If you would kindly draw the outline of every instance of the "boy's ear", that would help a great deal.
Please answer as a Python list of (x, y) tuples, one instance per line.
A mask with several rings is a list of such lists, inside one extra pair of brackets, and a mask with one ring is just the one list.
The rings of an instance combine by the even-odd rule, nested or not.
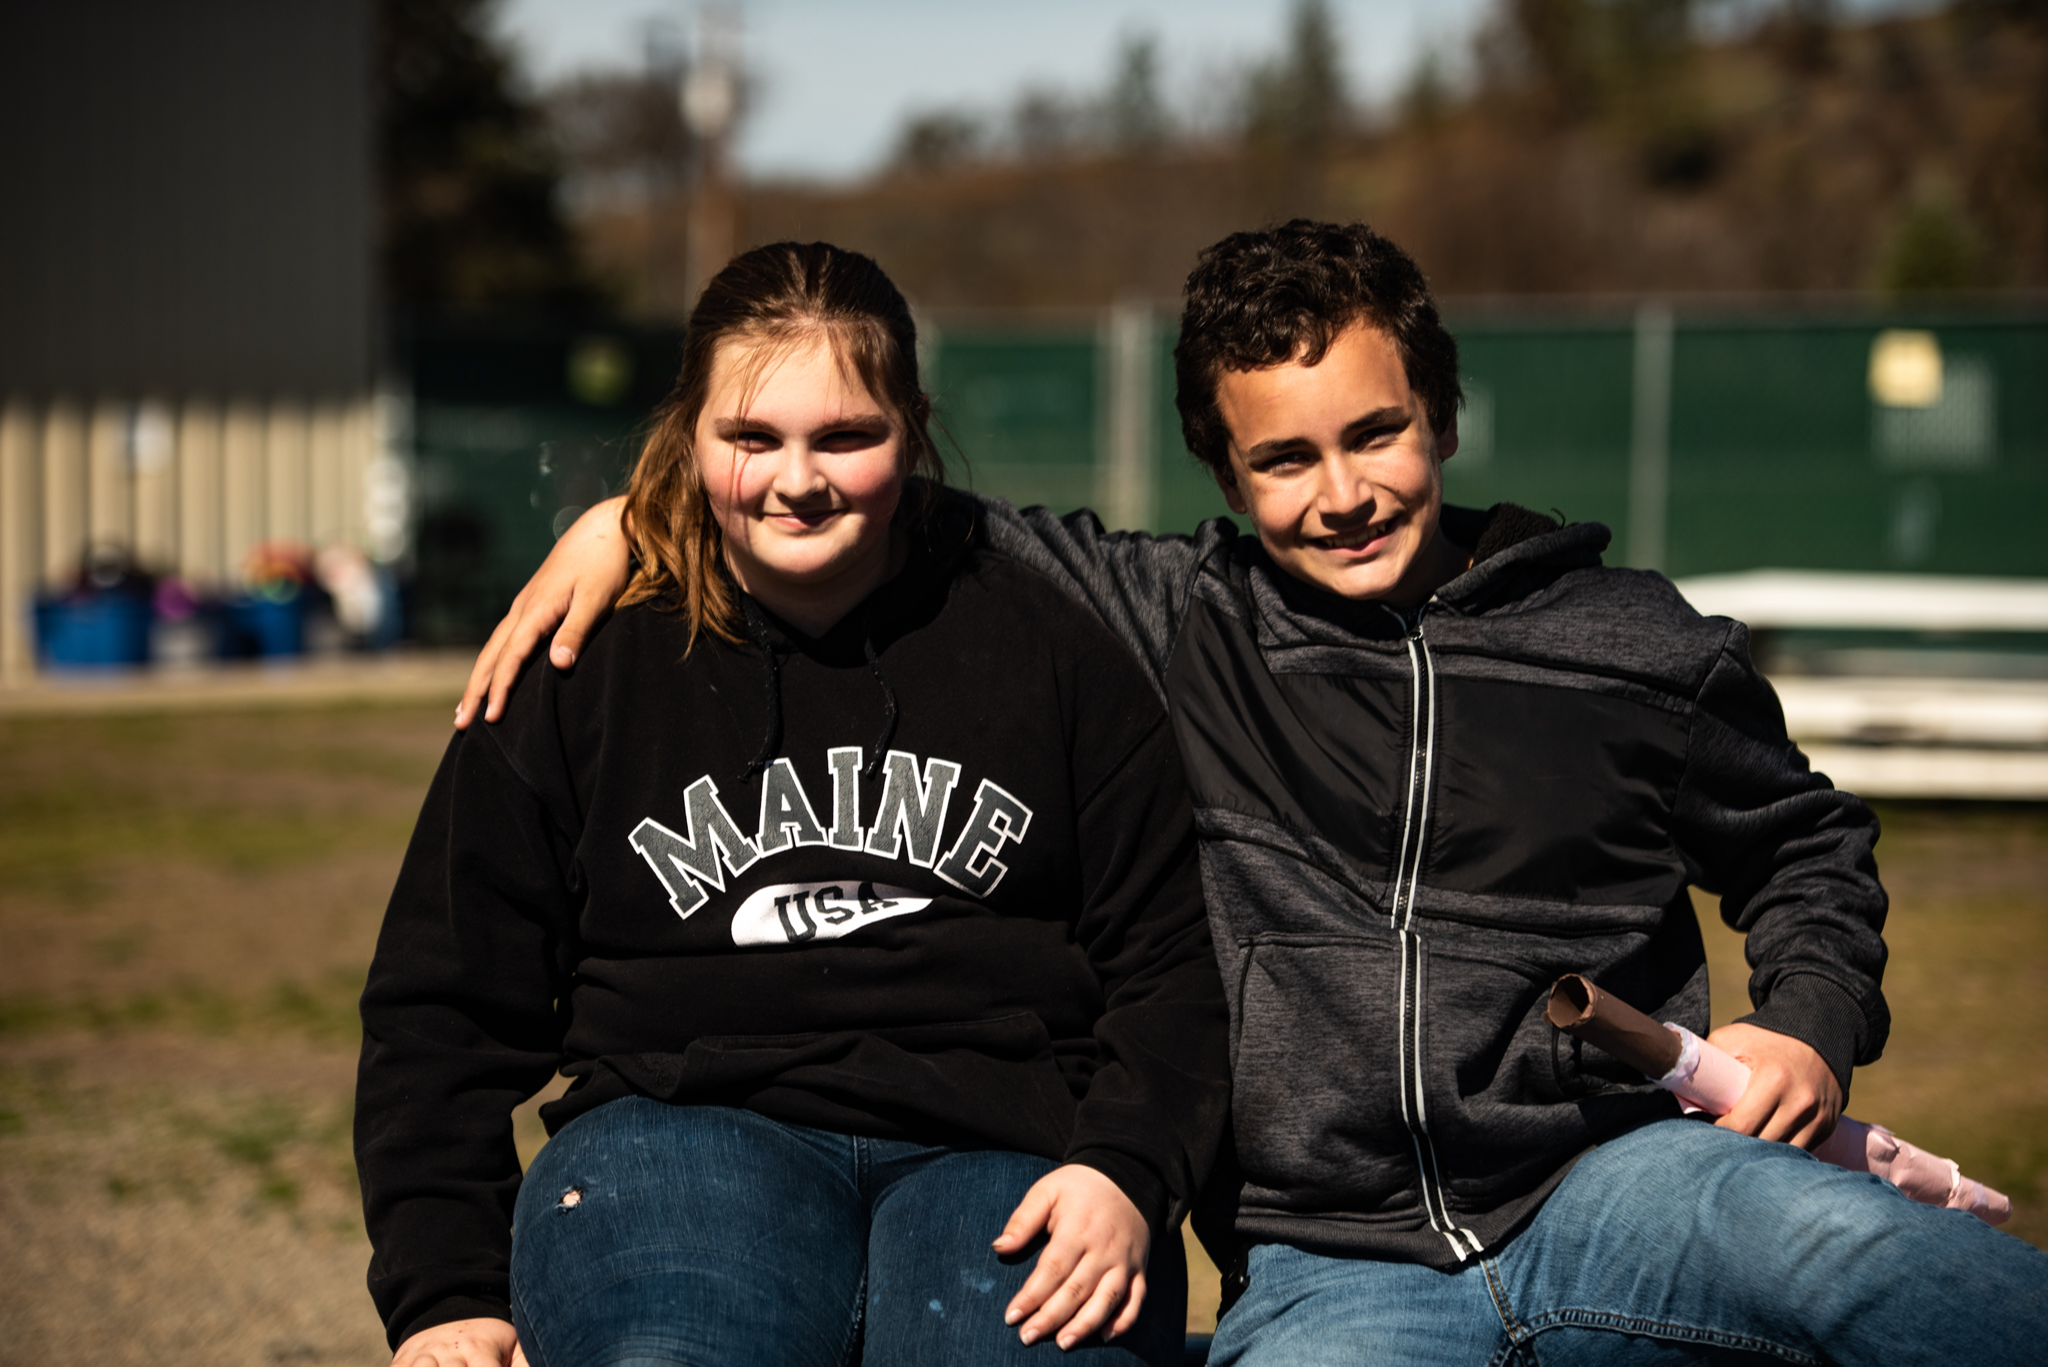
[(1456, 454), (1460, 443), (1457, 415), (1454, 410), (1446, 427), (1435, 435), (1436, 459), (1440, 464)]
[(1233, 513), (1240, 515), (1248, 515), (1248, 508), (1237, 485), (1234, 470), (1226, 464), (1222, 467), (1211, 466), (1210, 471), (1228, 506)]

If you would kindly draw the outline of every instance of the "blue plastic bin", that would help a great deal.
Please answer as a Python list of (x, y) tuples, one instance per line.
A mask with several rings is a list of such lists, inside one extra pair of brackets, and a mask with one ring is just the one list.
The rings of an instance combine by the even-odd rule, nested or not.
[(37, 600), (34, 611), (38, 652), (44, 664), (51, 669), (97, 669), (139, 666), (148, 663), (152, 608), (148, 596), (123, 593)]
[(222, 655), (231, 658), (272, 658), (301, 655), (304, 649), (304, 596), (300, 595), (283, 602), (256, 596), (237, 598), (225, 604), (220, 642)]

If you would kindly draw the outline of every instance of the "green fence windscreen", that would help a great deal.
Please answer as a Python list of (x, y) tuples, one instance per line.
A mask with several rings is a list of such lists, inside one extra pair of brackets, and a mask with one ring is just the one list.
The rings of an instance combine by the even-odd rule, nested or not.
[(1627, 519), (1631, 424), (1631, 343), (1628, 336), (1588, 327), (1528, 326), (1461, 335), (1461, 380), (1466, 393), (1458, 450), (1445, 465), (1446, 500), (1483, 507), (1503, 500), (1562, 514), (1570, 521), (1600, 521), (1620, 529)]
[(1021, 505), (1044, 504), (1068, 509), (1096, 501), (1101, 369), (1097, 337), (1092, 327), (1029, 329), (1025, 328), (941, 330), (928, 344), (925, 379), (934, 399), (935, 434), (948, 458), (949, 478), (975, 489), (1008, 497)]
[[(1653, 313), (1570, 318), (1452, 316), (1467, 394), (1458, 453), (1444, 467), (1447, 499), (1476, 507), (1506, 500), (1613, 528), (1609, 564), (1645, 559), (1675, 576), (1766, 567), (2048, 576), (2048, 539), (2037, 526), (2048, 507), (2048, 318), (2015, 314), (1738, 317), (1680, 312), (1657, 347)], [(414, 620), (429, 640), (478, 639), (547, 551), (564, 513), (619, 487), (637, 449), (637, 431), (670, 382), (681, 347), (676, 333), (508, 334), (441, 330), (409, 338), (420, 517)], [(1113, 329), (1086, 321), (979, 320), (927, 329), (926, 377), (954, 481), (1028, 505), (1106, 508), (1109, 519), (1180, 532), (1228, 510), (1212, 479), (1183, 448), (1173, 390), (1171, 325), (1152, 318), (1136, 371), (1112, 377)], [(1119, 508), (1110, 472), (1114, 431), (1143, 431), (1142, 497)], [(1115, 405), (1141, 405), (1141, 423), (1119, 425)]]
[(407, 613), (409, 634), (430, 644), (481, 642), (569, 522), (582, 508), (623, 488), (647, 417), (671, 385), (680, 359), (680, 335), (615, 328), (598, 331), (415, 324), (396, 337), (394, 349), (409, 374), (416, 521), (414, 562)]
[[(2048, 541), (2030, 527), (2048, 502), (2048, 325), (2037, 319), (1858, 318), (1845, 320), (1692, 318), (1678, 317), (1670, 349), (1662, 569), (1676, 576), (1767, 567), (2038, 576), (2048, 573)], [(1479, 319), (1456, 321), (1467, 389), (1466, 444), (1446, 468), (1447, 497), (1473, 505), (1505, 499), (1608, 523), (1618, 534), (1610, 563), (1628, 559), (1639, 389), (1636, 324), (1625, 318), (1568, 330)], [(1938, 396), (1916, 405), (1883, 404), (1873, 385), (1874, 356), (1900, 337), (1930, 344), (1943, 378)]]

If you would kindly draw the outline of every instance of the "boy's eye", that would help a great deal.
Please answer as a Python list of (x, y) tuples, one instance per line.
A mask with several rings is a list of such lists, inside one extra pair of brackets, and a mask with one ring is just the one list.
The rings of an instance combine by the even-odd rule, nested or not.
[(1406, 428), (1408, 424), (1385, 422), (1359, 428), (1348, 434), (1350, 449), (1355, 450), (1364, 450), (1383, 445), (1399, 436)]
[(1289, 450), (1266, 455), (1249, 463), (1252, 470), (1256, 473), (1284, 474), (1297, 470), (1311, 463), (1312, 459), (1311, 453), (1297, 450)]

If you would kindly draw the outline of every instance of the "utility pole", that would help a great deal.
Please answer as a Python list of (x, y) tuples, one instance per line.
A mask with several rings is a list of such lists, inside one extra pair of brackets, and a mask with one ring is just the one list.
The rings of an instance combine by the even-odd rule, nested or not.
[(731, 4), (705, 3), (697, 8), (698, 36), (696, 59), (686, 69), (679, 94), (683, 116), (697, 143), (697, 180), (692, 200), (686, 248), (686, 310), (692, 308), (703, 286), (735, 253), (737, 206), (732, 184), (730, 139), (740, 108), (739, 14)]
[(1670, 307), (1660, 300), (1645, 300), (1638, 308), (1635, 316), (1628, 533), (1628, 564), (1633, 568), (1667, 570), (1670, 466), (1669, 440), (1674, 339), (1674, 323)]

